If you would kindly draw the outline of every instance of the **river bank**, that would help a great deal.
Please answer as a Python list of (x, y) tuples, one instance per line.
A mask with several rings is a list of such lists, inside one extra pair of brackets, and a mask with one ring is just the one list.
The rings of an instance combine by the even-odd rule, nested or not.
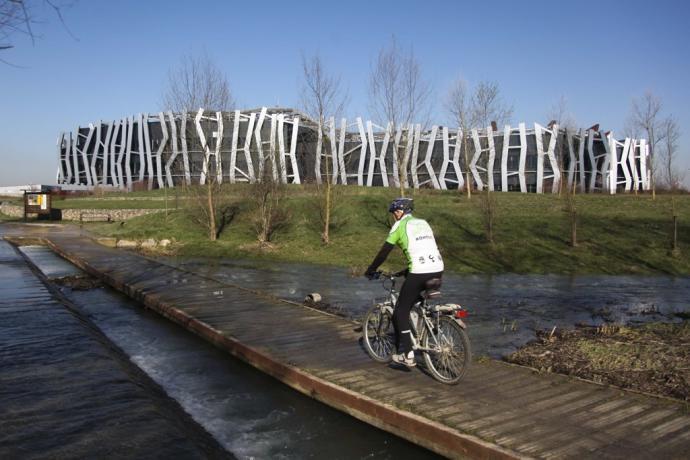
[[(654, 201), (648, 195), (575, 195), (577, 215), (577, 247), (570, 246), (571, 226), (565, 198), (554, 195), (494, 193), (493, 243), (488, 242), (481, 196), (474, 194), (471, 199), (454, 191), (415, 190), (415, 215), (428, 220), (433, 227), (448, 270), (458, 273), (581, 274), (657, 274), (690, 275), (690, 198), (690, 195), (659, 195)], [(171, 239), (177, 242), (173, 249), (177, 255), (290, 262), (303, 262), (346, 267), (355, 272), (362, 271), (380, 247), (389, 229), (387, 204), (398, 192), (389, 188), (337, 187), (329, 244), (323, 244), (321, 237), (322, 227), (316, 190), (309, 186), (288, 186), (279, 204), (288, 212), (285, 222), (276, 228), (269, 244), (257, 244), (256, 217), (251, 185), (237, 184), (226, 188), (225, 202), (234, 212), (216, 241), (209, 241), (206, 230), (196, 221), (188, 199), (170, 197), (162, 202), (160, 190), (131, 197), (138, 207), (146, 195), (151, 198), (147, 205), (160, 207), (160, 212), (131, 219), (123, 223), (90, 223), (87, 228), (100, 236), (136, 241)], [(104, 208), (123, 207), (122, 195), (106, 196), (99, 199), (75, 198), (56, 202), (54, 206)], [(674, 208), (676, 214), (679, 251), (671, 252)], [(401, 254), (395, 250), (389, 264), (391, 269), (404, 263)]]
[(572, 330), (557, 329), (537, 331), (537, 339), (506, 357), (507, 362), (528, 366), (543, 372), (553, 372), (576, 377), (595, 382), (686, 401), (690, 401), (690, 322), (686, 319), (680, 324), (654, 323), (633, 327), (606, 324), (601, 326), (580, 326)]

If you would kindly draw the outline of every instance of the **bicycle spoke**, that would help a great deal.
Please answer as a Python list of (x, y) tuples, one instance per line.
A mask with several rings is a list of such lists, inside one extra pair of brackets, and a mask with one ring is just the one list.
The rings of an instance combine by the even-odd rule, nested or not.
[(438, 323), (434, 335), (434, 330), (428, 330), (425, 339), (426, 344), (431, 350), (425, 355), (425, 359), (430, 372), (439, 380), (445, 383), (456, 383), (463, 376), (466, 366), (469, 361), (469, 344), (463, 330), (450, 318), (441, 318)]
[(367, 315), (365, 319), (364, 330), (364, 342), (368, 352), (372, 358), (380, 362), (385, 362), (389, 361), (393, 351), (394, 337), (392, 333), (392, 320), (389, 312), (380, 310), (380, 307), (374, 307)]

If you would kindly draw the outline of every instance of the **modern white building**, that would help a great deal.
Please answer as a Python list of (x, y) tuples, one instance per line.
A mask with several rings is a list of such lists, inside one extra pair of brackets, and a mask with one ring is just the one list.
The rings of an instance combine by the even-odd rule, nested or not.
[(381, 126), (361, 118), (336, 120), (331, 117), (319, 131), (318, 123), (293, 109), (265, 108), (219, 112), (200, 109), (196, 112), (141, 114), (113, 121), (92, 123), (61, 134), (58, 139), (58, 184), (114, 187), (124, 189), (173, 187), (179, 184), (203, 184), (210, 179), (230, 183), (274, 179), (285, 183), (320, 182), (328, 180), (335, 184), (396, 187), (403, 181), (406, 187), (445, 189), (464, 188), (468, 177), (473, 189), (545, 193), (558, 191), (565, 184), (582, 192), (613, 193), (649, 189), (648, 146), (644, 139), (616, 138), (613, 133), (593, 129), (570, 131), (553, 124), (546, 126), (537, 124), (472, 129), (464, 133), (458, 128), (439, 126), (423, 129), (421, 125)]

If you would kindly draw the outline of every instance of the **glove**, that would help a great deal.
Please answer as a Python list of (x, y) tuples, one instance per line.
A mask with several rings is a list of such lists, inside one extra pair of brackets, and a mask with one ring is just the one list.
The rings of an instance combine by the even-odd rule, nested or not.
[(380, 272), (368, 269), (367, 270), (365, 273), (365, 276), (370, 280), (374, 280), (379, 278), (380, 274)]

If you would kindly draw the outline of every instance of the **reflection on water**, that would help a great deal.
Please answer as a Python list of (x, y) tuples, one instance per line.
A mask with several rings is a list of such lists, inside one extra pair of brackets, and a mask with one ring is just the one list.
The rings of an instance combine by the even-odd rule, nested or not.
[[(583, 276), (541, 275), (466, 275), (444, 274), (443, 301), (459, 303), (469, 308), (469, 331), (475, 355), (502, 356), (534, 338), (534, 330), (558, 327), (571, 327), (578, 323), (599, 324), (605, 321), (632, 324), (653, 321), (676, 321), (676, 313), (690, 310), (690, 277), (589, 275)], [(379, 281), (371, 282), (363, 278), (352, 278), (345, 269), (314, 265), (220, 260), (163, 258), (163, 261), (227, 282), (269, 292), (278, 297), (300, 302), (310, 293), (319, 292), (325, 302), (340, 308), (354, 318), (360, 318), (372, 303), (372, 299), (386, 295)]]

